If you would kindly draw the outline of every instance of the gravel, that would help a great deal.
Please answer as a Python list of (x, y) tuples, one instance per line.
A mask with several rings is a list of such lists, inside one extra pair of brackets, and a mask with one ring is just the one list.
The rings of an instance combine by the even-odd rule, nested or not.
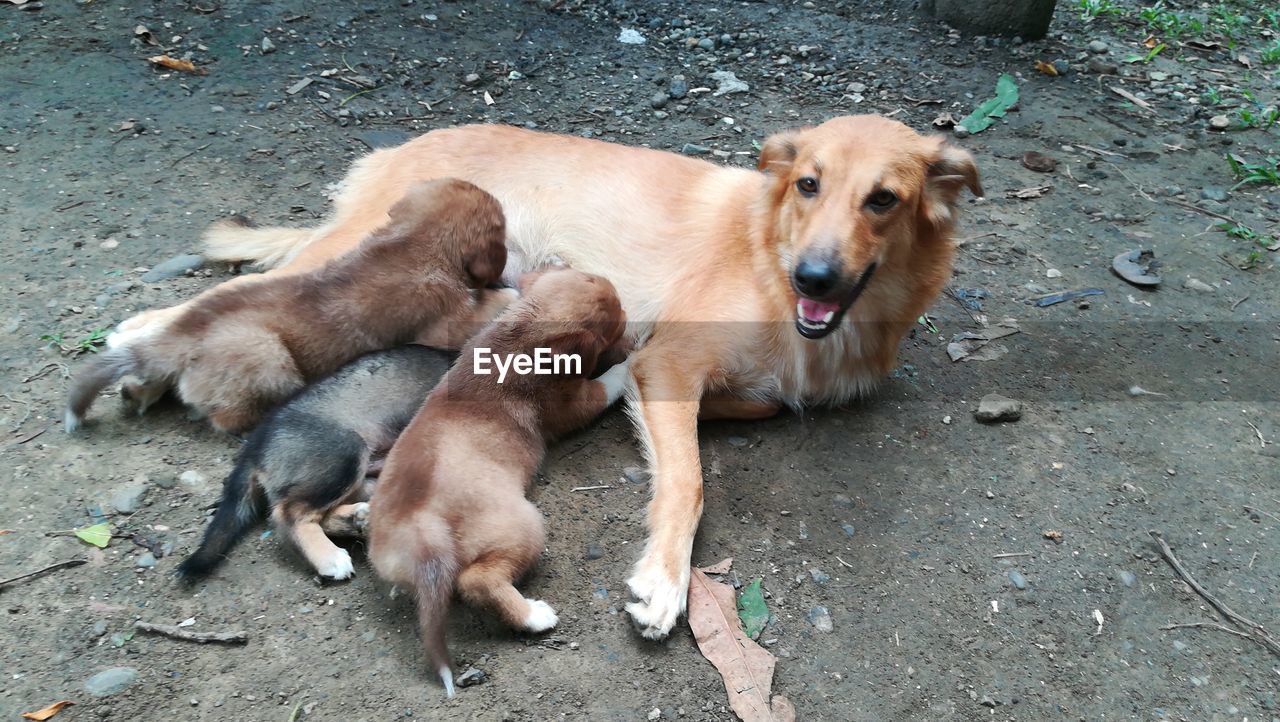
[(809, 622), (819, 631), (828, 633), (833, 631), (833, 621), (827, 608), (823, 606), (815, 606), (806, 615)]
[(84, 689), (92, 695), (100, 697), (117, 694), (136, 682), (140, 675), (137, 669), (129, 667), (112, 667), (104, 670), (90, 677), (84, 684)]

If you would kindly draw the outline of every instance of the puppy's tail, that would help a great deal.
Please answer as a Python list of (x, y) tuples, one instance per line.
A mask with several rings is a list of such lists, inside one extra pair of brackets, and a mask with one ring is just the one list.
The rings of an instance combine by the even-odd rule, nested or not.
[(64, 430), (70, 434), (80, 428), (85, 414), (99, 393), (105, 388), (136, 368), (138, 361), (136, 354), (129, 347), (117, 347), (98, 354), (78, 372), (70, 388), (64, 418)]
[(310, 243), (314, 235), (313, 229), (295, 229), (280, 227), (257, 227), (249, 220), (241, 216), (233, 216), (216, 223), (207, 230), (203, 238), (206, 259), (222, 261), (251, 261), (263, 268), (275, 268), (285, 264)]
[(242, 453), (234, 469), (224, 483), (222, 498), (197, 550), (177, 567), (175, 574), (184, 581), (192, 582), (208, 575), (222, 560), (230, 549), (261, 516), (258, 502), (262, 492), (254, 478), (254, 465), (248, 453)]
[(455, 693), (451, 659), (445, 637), (446, 619), (458, 572), (456, 561), (450, 548), (446, 553), (420, 563), (416, 571), (415, 588), (421, 637), (431, 668), (439, 675), (448, 697), (453, 697)]

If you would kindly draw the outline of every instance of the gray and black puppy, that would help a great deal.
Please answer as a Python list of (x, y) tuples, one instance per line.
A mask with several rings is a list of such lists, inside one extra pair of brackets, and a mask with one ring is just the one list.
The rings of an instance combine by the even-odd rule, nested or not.
[(406, 346), (364, 355), (303, 391), (268, 415), (248, 438), (224, 484), (223, 496), (198, 549), (178, 566), (177, 575), (191, 582), (212, 572), (239, 538), (261, 517), (264, 497), (277, 530), (291, 541), (322, 577), (345, 580), (354, 574), (350, 553), (334, 544), (327, 535), (362, 535), (370, 489), (367, 479), (457, 355), (420, 346)]

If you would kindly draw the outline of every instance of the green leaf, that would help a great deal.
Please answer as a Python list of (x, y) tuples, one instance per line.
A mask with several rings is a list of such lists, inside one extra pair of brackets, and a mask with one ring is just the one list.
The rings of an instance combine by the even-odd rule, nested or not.
[(1018, 87), (1013, 77), (1007, 74), (1002, 74), (996, 83), (996, 96), (985, 101), (981, 104), (968, 116), (958, 123), (971, 133), (981, 132), (992, 125), (995, 118), (1003, 117), (1008, 109), (1018, 102), (1019, 94)]
[(98, 547), (103, 548), (107, 547), (112, 535), (111, 534), (110, 523), (104, 522), (87, 527), (74, 530), (75, 535), (83, 541)]
[(743, 590), (738, 599), (738, 613), (746, 634), (753, 639), (757, 638), (768, 621), (769, 613), (764, 600), (761, 586), (762, 578), (757, 578)]

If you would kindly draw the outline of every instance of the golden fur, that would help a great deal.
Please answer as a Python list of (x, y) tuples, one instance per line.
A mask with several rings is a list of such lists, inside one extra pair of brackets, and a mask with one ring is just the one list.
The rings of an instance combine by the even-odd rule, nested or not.
[[(815, 127), (781, 133), (765, 141), (758, 171), (722, 167), (676, 154), (492, 125), (435, 130), (396, 148), (375, 151), (357, 162), (346, 177), (329, 221), (315, 229), (262, 229), (210, 236), (209, 252), (215, 257), (284, 259), (276, 274), (306, 271), (345, 251), (385, 220), (388, 199), (420, 179), (454, 175), (482, 185), (501, 200), (508, 220), (509, 273), (525, 270), (556, 256), (575, 268), (609, 278), (617, 288), (639, 349), (631, 359), (635, 385), (630, 406), (653, 473), (653, 497), (649, 510), (650, 540), (628, 584), (637, 601), (627, 608), (644, 636), (662, 638), (684, 610), (692, 545), (702, 508), (702, 479), (696, 428), (699, 418), (760, 418), (788, 405), (841, 402), (868, 390), (892, 368), (900, 339), (941, 290), (951, 271), (954, 212), (962, 189), (981, 195), (977, 169), (969, 153), (880, 116), (838, 117)], [(795, 328), (800, 297), (793, 285), (797, 259), (822, 251), (845, 268), (844, 285), (864, 280), (872, 261), (877, 270), (833, 332), (817, 341), (802, 337)], [(164, 328), (172, 309), (142, 314), (120, 326), (124, 334)], [(897, 204), (883, 212), (868, 204), (873, 195), (886, 188), (896, 194)], [(796, 184), (808, 176), (821, 181), (817, 194), (803, 195)]]
[[(599, 357), (622, 340), (625, 318), (611, 283), (602, 278), (567, 269), (531, 275), (521, 281), (522, 298), (466, 346), (459, 360), (435, 388), (389, 452), (369, 507), (369, 557), (380, 577), (415, 593), (422, 637), (432, 667), (452, 695), (452, 677), (444, 635), (445, 616), (454, 588), (472, 604), (491, 608), (510, 626), (532, 632), (549, 630), (559, 620), (547, 603), (524, 598), (513, 585), (542, 553), (543, 529), (541, 513), (525, 497), (526, 486), (542, 461), (546, 440), (583, 426), (620, 397), (625, 384), (626, 364), (613, 367), (597, 381), (587, 378)], [(500, 383), (495, 375), (474, 374), (472, 349), (489, 348), (495, 354), (533, 353), (539, 346), (557, 354), (576, 354), (580, 360), (579, 372), (554, 375), (509, 375)]]

